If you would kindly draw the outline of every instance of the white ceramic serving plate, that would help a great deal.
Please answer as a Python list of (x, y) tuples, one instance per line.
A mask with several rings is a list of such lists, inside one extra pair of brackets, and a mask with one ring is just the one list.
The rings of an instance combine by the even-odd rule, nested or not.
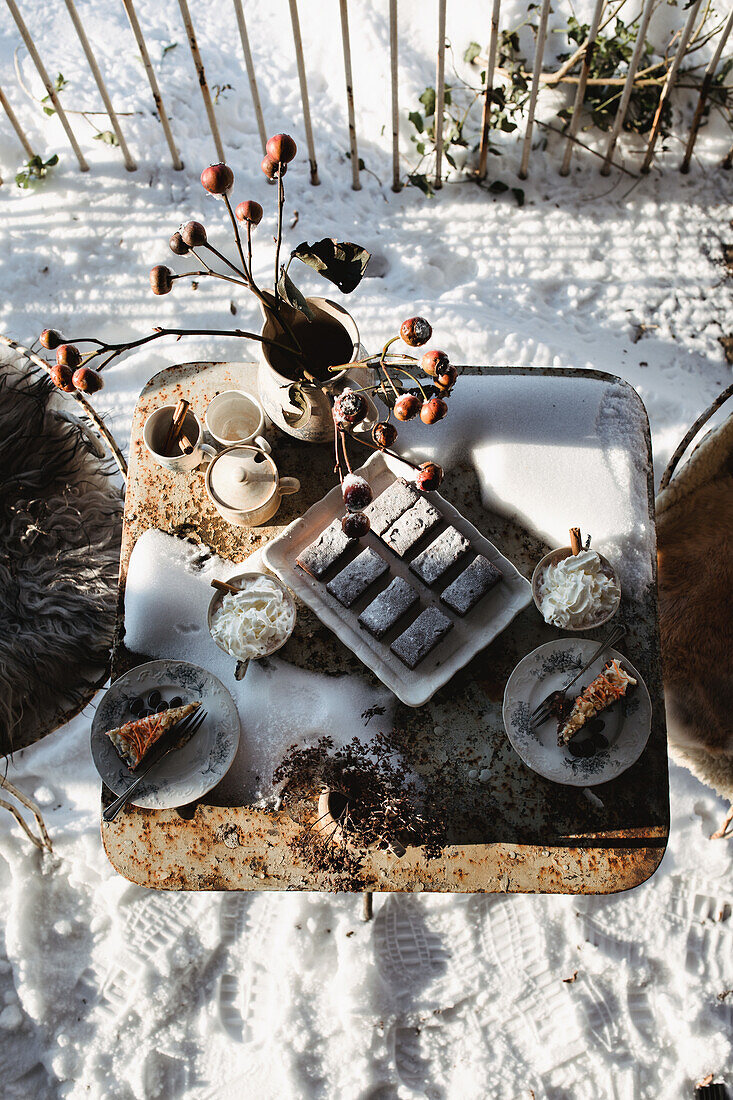
[[(338, 484), (299, 519), (290, 525), (261, 551), (265, 564), (311, 608), (325, 625), (329, 627), (390, 690), (407, 705), (416, 707), (424, 704), (481, 650), (487, 646), (532, 601), (531, 586), (510, 561), (449, 503), (436, 492), (425, 494), (447, 521), (469, 539), (473, 549), (482, 554), (502, 572), (503, 578), (464, 618), (454, 614), (440, 600), (441, 586), (426, 587), (409, 569), (409, 564), (392, 553), (372, 531), (359, 542), (359, 550), (369, 546), (390, 563), (392, 571), (370, 589), (368, 597), (360, 599), (353, 609), (346, 609), (328, 592), (325, 584), (314, 579), (296, 565), (297, 556), (335, 519), (345, 514), (341, 491)], [(395, 576), (403, 577), (420, 592), (420, 611), (432, 605), (440, 608), (454, 623), (454, 627), (415, 670), (408, 669), (390, 649), (389, 644), (375, 639), (357, 621), (362, 608)], [(397, 477), (381, 452), (376, 452), (358, 472), (369, 481), (375, 497)], [(427, 537), (420, 545), (420, 549), (431, 540)]]
[(562, 688), (591, 656), (598, 643), (589, 639), (560, 638), (540, 646), (522, 659), (511, 674), (505, 689), (503, 707), (503, 720), (508, 737), (516, 752), (528, 767), (545, 778), (561, 784), (585, 787), (608, 782), (621, 774), (637, 761), (647, 743), (651, 728), (651, 703), (648, 691), (639, 673), (625, 656), (613, 649), (605, 651), (570, 691), (577, 694), (593, 680), (611, 660), (618, 659), (638, 683), (628, 689), (627, 695), (598, 716), (604, 723), (603, 735), (609, 743), (607, 748), (588, 758), (573, 757), (566, 746), (557, 745), (557, 722), (552, 718), (532, 732), (529, 722), (530, 713), (551, 692)]
[(117, 795), (122, 794), (137, 776), (122, 762), (105, 732), (134, 719), (129, 709), (130, 701), (157, 688), (165, 702), (180, 695), (185, 703), (201, 701), (207, 712), (207, 718), (188, 743), (168, 754), (143, 781), (130, 800), (134, 805), (150, 809), (169, 809), (185, 805), (206, 794), (225, 776), (235, 757), (240, 737), (239, 715), (231, 695), (218, 678), (207, 670), (186, 662), (164, 659), (139, 665), (121, 676), (112, 684), (98, 705), (92, 724), (91, 746), (94, 762), (103, 781)]

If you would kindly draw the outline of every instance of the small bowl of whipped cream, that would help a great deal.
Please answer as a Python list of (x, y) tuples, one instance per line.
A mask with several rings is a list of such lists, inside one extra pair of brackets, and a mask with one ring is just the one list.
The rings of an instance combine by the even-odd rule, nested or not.
[(617, 576), (609, 561), (595, 550), (583, 549), (575, 555), (570, 547), (563, 547), (550, 552), (541, 559), (534, 571), (531, 584), (534, 602), (547, 623), (564, 630), (573, 631), (586, 630), (601, 626), (615, 615), (620, 605), (621, 592)]
[(293, 595), (279, 579), (269, 574), (251, 572), (235, 575), (226, 582), (236, 588), (236, 592), (216, 590), (209, 605), (208, 624), (212, 638), (221, 649), (242, 662), (272, 655), (284, 645), (293, 633), (296, 619), (296, 607)]

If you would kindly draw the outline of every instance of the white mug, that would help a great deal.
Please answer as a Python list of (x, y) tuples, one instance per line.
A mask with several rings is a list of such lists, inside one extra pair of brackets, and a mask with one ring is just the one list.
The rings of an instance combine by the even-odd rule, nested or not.
[(173, 455), (164, 454), (164, 449), (175, 406), (169, 405), (158, 408), (148, 416), (143, 429), (143, 441), (147, 449), (157, 464), (174, 472), (193, 472), (206, 458), (210, 461), (217, 455), (216, 450), (202, 442), (203, 428), (200, 422), (190, 408), (186, 412), (181, 434), (186, 436), (191, 442), (193, 449), (189, 455), (183, 452)]
[(262, 406), (252, 395), (240, 390), (228, 390), (220, 393), (209, 403), (205, 417), (206, 428), (211, 436), (226, 447), (236, 444), (253, 444), (269, 454), (272, 448), (262, 434), (265, 423), (265, 415)]

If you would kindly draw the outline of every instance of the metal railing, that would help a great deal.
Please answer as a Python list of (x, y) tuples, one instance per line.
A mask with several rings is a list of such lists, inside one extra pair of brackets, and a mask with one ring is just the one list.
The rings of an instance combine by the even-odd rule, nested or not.
[[(602, 19), (613, 6), (610, 0), (597, 0), (586, 40), (565, 70), (579, 69), (574, 107), (565, 131), (556, 131), (565, 143), (559, 173), (567, 176), (577, 137), (582, 107)], [(522, 179), (528, 177), (538, 101), (543, 84), (555, 83), (558, 75), (543, 71), (551, 0), (541, 0), (518, 176)], [(692, 0), (683, 26), (678, 33), (675, 53), (661, 83), (657, 108), (647, 139), (641, 170), (647, 173), (653, 161), (664, 110), (675, 87), (685, 55), (697, 29), (703, 0)], [(615, 164), (613, 157), (626, 119), (652, 14), (660, 0), (642, 0), (633, 52), (602, 159), (601, 172), (607, 175)], [(499, 100), (495, 83), (497, 51), (501, 25), (501, 0), (486, 0), (489, 36), (477, 176), (480, 180), (486, 176), (493, 109)], [(719, 72), (723, 52), (733, 30), (733, 10), (717, 31), (714, 51), (697, 90), (697, 99), (680, 169), (688, 172), (703, 117)], [(99, 92), (127, 170), (133, 171), (138, 167), (127, 146), (123, 131), (74, 0), (63, 0)], [(442, 186), (444, 152), (446, 21), (447, 0), (438, 0), (436, 67), (436, 93), (435, 164), (431, 173), (433, 188)], [(133, 0), (122, 0), (150, 87), (150, 91), (175, 170), (183, 165)], [(389, 0), (392, 190), (401, 188), (399, 106), (399, 43), (398, 0)], [(81, 171), (89, 167), (37, 48), (15, 0), (5, 2), (67, 136)], [(352, 188), (361, 188), (357, 135), (357, 116), (352, 74), (348, 0), (339, 0)], [(312, 184), (319, 184), (315, 142), (297, 0), (288, 0)], [(225, 161), (225, 151), (187, 0), (178, 2), (217, 159)], [(264, 149), (267, 134), (242, 2), (232, 0), (258, 131)], [(0, 88), (0, 103), (26, 154), (34, 156), (33, 147), (4, 92)], [(732, 167), (733, 147), (720, 164), (724, 168)]]

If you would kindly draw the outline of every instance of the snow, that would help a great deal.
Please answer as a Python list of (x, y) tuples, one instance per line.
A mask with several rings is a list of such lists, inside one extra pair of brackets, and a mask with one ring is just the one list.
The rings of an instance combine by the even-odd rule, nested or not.
[[(3, 1097), (215, 1100), (343, 1097), (347, 1100), (486, 1097), (677, 1099), (706, 1074), (733, 1071), (733, 901), (730, 842), (709, 842), (724, 804), (687, 773), (671, 766), (672, 833), (662, 866), (650, 883), (619, 897), (377, 896), (373, 923), (362, 924), (358, 897), (322, 894), (242, 895), (156, 893), (129, 884), (111, 869), (99, 840), (99, 783), (89, 755), (90, 708), (64, 730), (14, 757), (9, 778), (41, 801), (56, 851), (49, 857), (32, 850), (9, 814), (0, 810), (0, 1075)], [(730, 240), (730, 177), (715, 167), (731, 141), (715, 121), (702, 131), (691, 173), (679, 176), (680, 143), (670, 140), (659, 172), (637, 183), (621, 173), (604, 179), (584, 153), (563, 181), (555, 138), (532, 154), (524, 206), (456, 183), (428, 202), (415, 191), (390, 192), (386, 5), (351, 4), (350, 17), (360, 156), (381, 182), (362, 172), (362, 191), (351, 191), (337, 4), (300, 5), (321, 180), (311, 189), (305, 155), (289, 166), (287, 210), (300, 212), (289, 244), (330, 235), (362, 243), (374, 251), (376, 275), (347, 300), (367, 348), (378, 347), (406, 315), (423, 314), (454, 362), (595, 367), (630, 381), (647, 405), (657, 477), (686, 428), (731, 378), (717, 338), (727, 334), (730, 283), (722, 265), (722, 244)], [(258, 326), (258, 310), (237, 288), (201, 281), (195, 295), (183, 279), (165, 299), (149, 294), (147, 272), (154, 262), (191, 270), (167, 252), (167, 238), (183, 219), (203, 219), (217, 245), (229, 247), (221, 208), (200, 189), (198, 173), (214, 156), (177, 7), (139, 0), (138, 9), (186, 167), (173, 172), (121, 6), (86, 0), (83, 17), (118, 110), (138, 112), (120, 120), (141, 169), (127, 174), (117, 150), (95, 140), (78, 114), (71, 117), (93, 169), (79, 175), (59, 123), (28, 102), (11, 77), (3, 86), (38, 150), (62, 155), (58, 169), (32, 193), (11, 185), (22, 155), (7, 126), (0, 136), (1, 202), (0, 330), (28, 343), (46, 326), (115, 338), (174, 322), (223, 328), (233, 300), (240, 328)], [(225, 85), (216, 108), (239, 199), (255, 197), (267, 210), (256, 235), (255, 272), (267, 283), (275, 216), (272, 192), (259, 171), (259, 145), (232, 12), (200, 4), (192, 12), (210, 84)], [(339, 732), (339, 716), (364, 706), (357, 686), (348, 698), (306, 671), (282, 700), (273, 663), (252, 666), (243, 682), (256, 741), (291, 736), (308, 708), (319, 730)], [(306, 149), (286, 5), (261, 1), (245, 6), (268, 130), (288, 129)], [(180, 343), (164, 339), (113, 365), (95, 402), (124, 441), (137, 394), (150, 375), (173, 362), (253, 355), (250, 348), (202, 337)], [(75, 109), (98, 108), (98, 95), (63, 8), (26, 0), (22, 11), (53, 77), (60, 69), (69, 82), (63, 101)], [(400, 53), (402, 118), (434, 77), (435, 12), (414, 0), (402, 0)], [(449, 4), (448, 33), (458, 59), (468, 42), (488, 34), (486, 5)], [(463, 441), (493, 471), (482, 491), (502, 491), (489, 407)], [(616, 485), (627, 476), (618, 442), (621, 425), (611, 402), (593, 414)], [(502, 157), (490, 157), (490, 177), (516, 186), (517, 136), (506, 135)], [(474, 382), (462, 379), (452, 412), (431, 438), (447, 440)], [(643, 549), (650, 532), (610, 526), (596, 538), (637, 543)], [(8, 19), (0, 26), (0, 55), (8, 73), (18, 37)], [(680, 10), (660, 4), (648, 35), (658, 42)], [(318, 276), (294, 263), (291, 273), (306, 292), (321, 292)], [(535, 527), (559, 540), (560, 518), (539, 509)], [(39, 82), (21, 51), (23, 80), (40, 96)], [(570, 5), (554, 4), (549, 29), (562, 25)], [(501, 10), (518, 22), (522, 4), (509, 0)], [(548, 34), (548, 50), (558, 51), (560, 35)], [(539, 114), (551, 118), (549, 96)]]

